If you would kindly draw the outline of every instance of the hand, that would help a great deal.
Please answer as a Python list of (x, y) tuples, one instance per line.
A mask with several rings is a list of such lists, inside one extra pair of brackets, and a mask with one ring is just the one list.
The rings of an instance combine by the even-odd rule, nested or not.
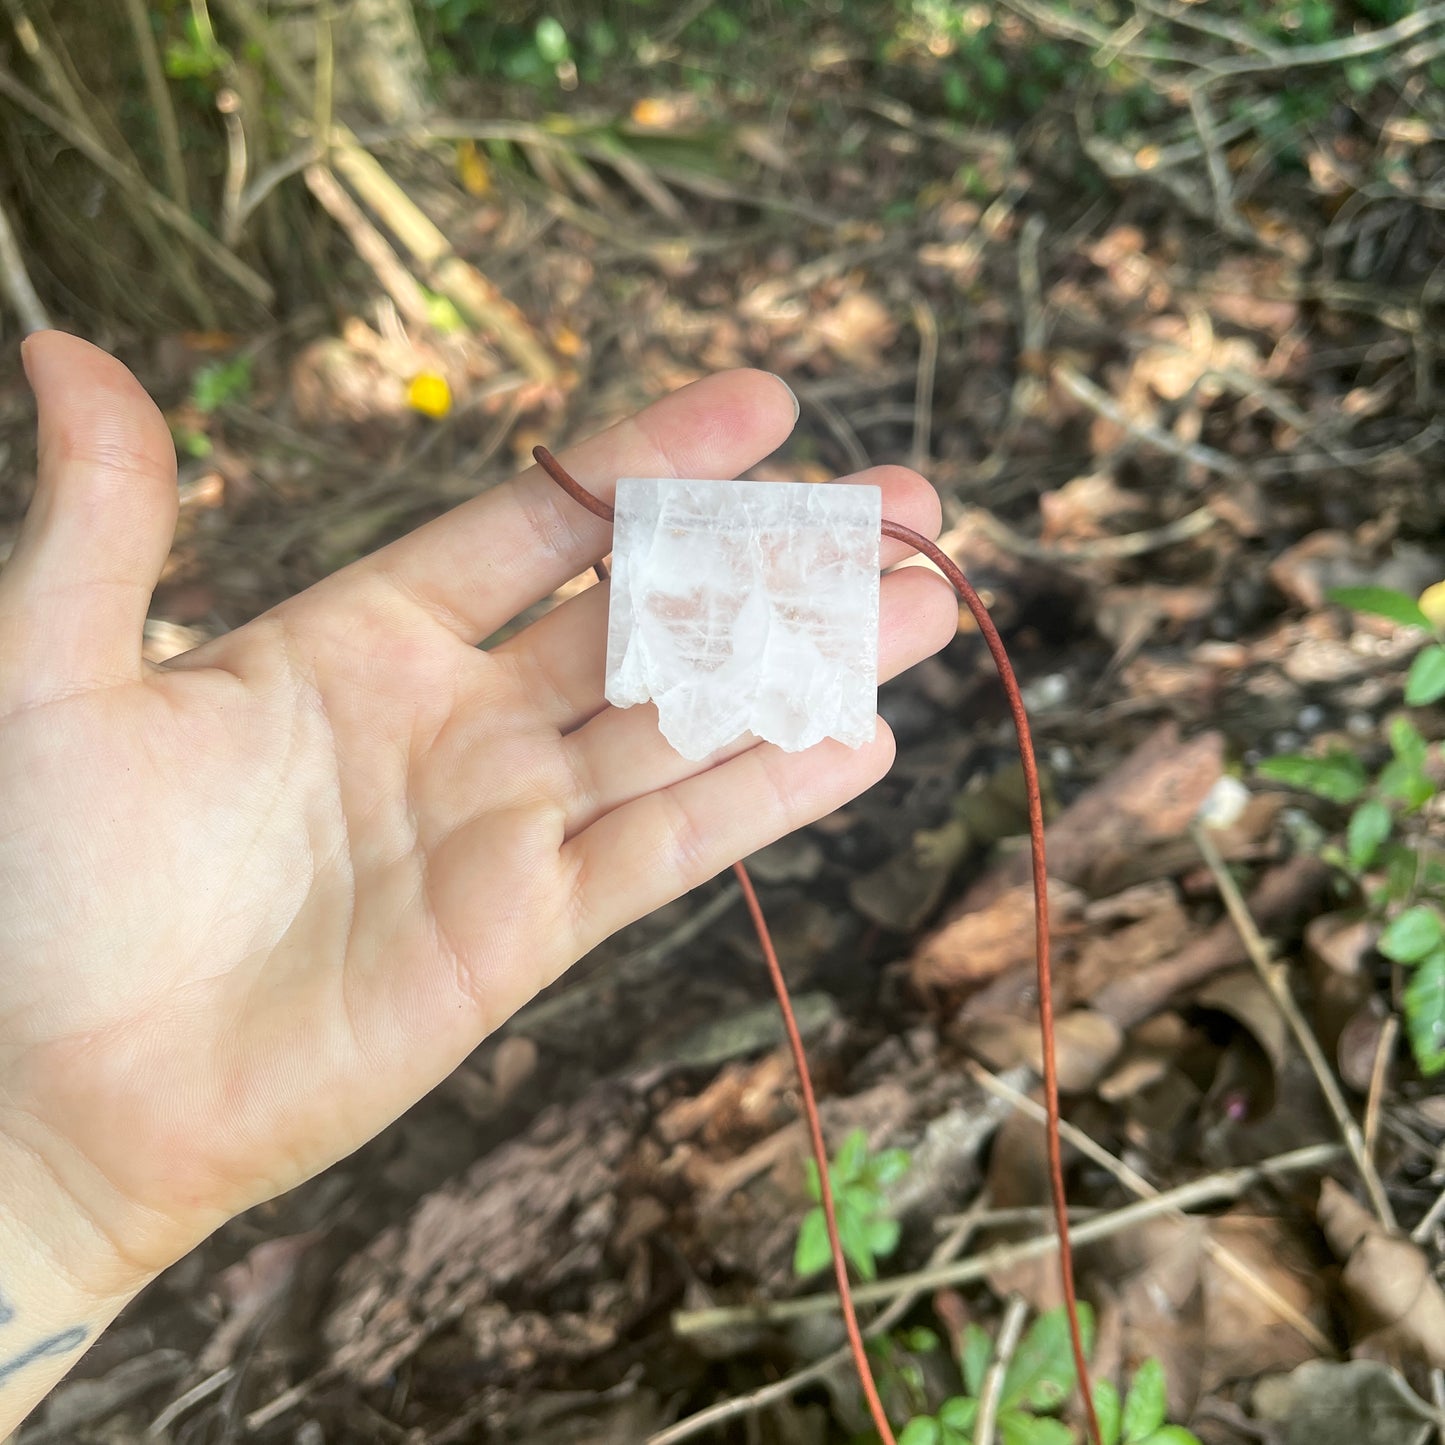
[[(189, 1249), (228, 1216), (299, 1182), (363, 1143), (452, 1070), (485, 1035), (600, 940), (766, 843), (843, 804), (884, 775), (894, 754), (888, 729), (857, 752), (831, 743), (791, 756), (763, 744), (695, 766), (662, 742), (652, 708), (610, 709), (603, 698), (607, 589), (585, 591), (490, 652), (474, 645), (605, 553), (609, 532), (534, 470), (479, 497), (227, 635), (156, 669), (141, 661), (142, 622), (172, 538), (177, 502), (173, 445), (161, 416), (123, 366), (81, 341), (50, 332), (27, 342), (25, 363), (39, 403), (40, 482), (13, 554), (0, 575), (0, 1176), (7, 1147), (64, 1200), (70, 1238), (88, 1237), (84, 1264), (99, 1293), (122, 1295)], [(693, 384), (566, 455), (564, 464), (600, 495), (622, 474), (734, 477), (786, 438), (795, 408), (776, 377), (740, 370)], [(910, 568), (883, 581), (880, 666), (889, 676), (943, 646), (956, 626), (953, 593), (930, 571)], [(885, 514), (934, 536), (939, 503), (917, 475), (892, 466), (853, 479), (883, 486)]]

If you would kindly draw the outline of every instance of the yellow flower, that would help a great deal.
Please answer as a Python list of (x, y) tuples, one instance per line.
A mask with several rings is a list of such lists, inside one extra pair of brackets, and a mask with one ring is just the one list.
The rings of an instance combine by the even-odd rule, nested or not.
[(465, 190), (474, 197), (480, 197), (487, 194), (491, 187), (491, 179), (487, 163), (472, 140), (462, 140), (456, 147), (456, 160), (458, 176)]
[(1445, 630), (1445, 580), (1427, 588), (1419, 597), (1418, 604), (1435, 629)]
[(436, 372), (422, 372), (413, 377), (408, 385), (406, 394), (408, 405), (415, 410), (434, 419), (442, 419), (448, 415), (452, 406), (452, 394), (446, 378)]

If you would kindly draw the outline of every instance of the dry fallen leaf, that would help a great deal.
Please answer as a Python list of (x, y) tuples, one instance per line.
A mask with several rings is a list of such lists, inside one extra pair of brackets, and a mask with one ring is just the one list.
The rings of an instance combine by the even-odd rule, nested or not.
[[(1119, 1056), (1123, 1042), (1122, 1031), (1116, 1021), (1087, 1009), (1074, 1009), (1057, 1017), (1055, 1029), (1055, 1055), (1059, 1089), (1065, 1093), (1081, 1093), (1093, 1087)], [(1038, 1028), (1030, 1022), (1020, 1040), (1022, 1058), (1038, 1073), (1042, 1073), (1042, 1048)]]
[(1086, 1265), (1118, 1281), (1125, 1319), (1126, 1353), (1135, 1359), (1157, 1353), (1165, 1363), (1173, 1418), (1186, 1418), (1197, 1398), (1233, 1381), (1292, 1368), (1318, 1354), (1318, 1344), (1299, 1332), (1264, 1294), (1268, 1289), (1321, 1331), (1329, 1324), (1319, 1266), (1287, 1221), (1238, 1209), (1213, 1219), (1194, 1216), (1150, 1221), (1086, 1252)]
[(1334, 1252), (1343, 1263), (1342, 1283), (1367, 1333), (1355, 1348), (1371, 1355), (1382, 1353), (1424, 1358), (1434, 1368), (1445, 1368), (1445, 1292), (1434, 1278), (1426, 1255), (1411, 1241), (1388, 1233), (1368, 1210), (1332, 1179), (1324, 1180), (1318, 1208), (1319, 1222)]
[[(1110, 891), (1120, 858), (1143, 857), (1166, 841), (1184, 836), (1198, 809), (1222, 774), (1223, 738), (1218, 732), (1207, 732), (1183, 742), (1175, 725), (1166, 724), (1153, 733), (1104, 778), (1090, 787), (1047, 830), (1050, 876), (1092, 892)], [(1029, 861), (1026, 853), (991, 870), (967, 892), (957, 912), (979, 909), (1006, 889), (1029, 879)]]
[[(1018, 965), (1032, 962), (1035, 954), (1033, 886), (1019, 885), (1006, 890), (979, 909), (959, 916), (925, 939), (909, 963), (910, 977), (916, 989), (927, 995), (980, 985)], [(1078, 889), (1050, 877), (1048, 891), (1053, 937), (1074, 932), (1083, 909), (1084, 897)]]
[(887, 307), (875, 297), (864, 291), (851, 291), (843, 296), (836, 304), (813, 319), (813, 329), (817, 337), (843, 360), (866, 366), (878, 366), (883, 351), (891, 344), (897, 333), (897, 325)]
[(1303, 1364), (1289, 1374), (1260, 1380), (1251, 1402), (1257, 1419), (1281, 1427), (1279, 1435), (1270, 1436), (1282, 1445), (1397, 1445), (1426, 1438), (1426, 1424), (1437, 1417), (1430, 1407), (1418, 1398), (1398, 1373), (1377, 1362), (1313, 1360)]

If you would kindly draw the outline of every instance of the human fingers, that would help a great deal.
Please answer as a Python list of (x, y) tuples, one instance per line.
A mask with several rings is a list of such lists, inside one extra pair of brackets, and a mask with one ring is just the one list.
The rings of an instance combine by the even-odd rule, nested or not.
[(175, 454), (167, 425), (149, 396), (122, 363), (79, 337), (46, 331), (27, 338), (22, 355), (38, 406), (39, 462), (36, 488), (12, 553), (0, 576), (0, 657), (28, 700), (139, 677), (143, 628), (150, 600), (172, 541), (178, 507)]
[[(572, 502), (534, 465), (511, 482), (488, 491), (337, 574), (318, 588), (315, 602), (340, 601), (347, 588), (383, 582), (469, 642), (479, 641), (606, 553), (611, 535), (607, 525)], [(785, 439), (796, 417), (796, 402), (780, 379), (762, 371), (736, 370), (707, 377), (665, 397), (629, 419), (563, 453), (562, 464), (589, 490), (609, 500), (619, 476), (733, 477), (770, 453)]]
[[(604, 682), (609, 594), (605, 588), (588, 588), (490, 652), (489, 657), (514, 670), (519, 686), (550, 725), (567, 733), (604, 709)], [(917, 473), (901, 466), (878, 466), (842, 479), (832, 485), (873, 485), (882, 489), (882, 514), (932, 538), (937, 536), (941, 523), (941, 506), (932, 485)], [(881, 566), (890, 567), (909, 554), (905, 545), (885, 537), (882, 545)]]
[[(648, 705), (626, 709), (608, 708), (561, 742), (575, 790), (567, 801), (566, 834), (573, 836), (609, 812), (659, 788), (664, 788), (727, 761), (756, 743), (743, 740), (704, 762), (692, 762), (679, 755), (659, 732), (655, 707)], [(943, 648), (956, 633), (958, 610), (957, 597), (943, 578), (923, 568), (910, 568), (883, 578), (880, 599), (879, 682), (886, 681)]]
[(761, 744), (723, 763), (611, 810), (564, 845), (561, 855), (573, 881), (571, 917), (577, 951), (584, 951), (621, 927), (689, 891), (743, 857), (842, 806), (883, 778), (891, 765), (896, 747), (890, 730), (880, 718), (874, 740), (855, 750), (830, 739), (800, 752), (786, 753), (771, 744)]

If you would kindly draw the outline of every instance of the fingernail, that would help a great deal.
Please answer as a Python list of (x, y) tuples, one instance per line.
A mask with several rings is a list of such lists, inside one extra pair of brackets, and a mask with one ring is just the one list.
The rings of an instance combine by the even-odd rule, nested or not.
[(777, 373), (767, 373), (773, 376), (786, 390), (793, 406), (793, 422), (796, 423), (800, 415), (800, 404), (796, 394), (788, 383)]

